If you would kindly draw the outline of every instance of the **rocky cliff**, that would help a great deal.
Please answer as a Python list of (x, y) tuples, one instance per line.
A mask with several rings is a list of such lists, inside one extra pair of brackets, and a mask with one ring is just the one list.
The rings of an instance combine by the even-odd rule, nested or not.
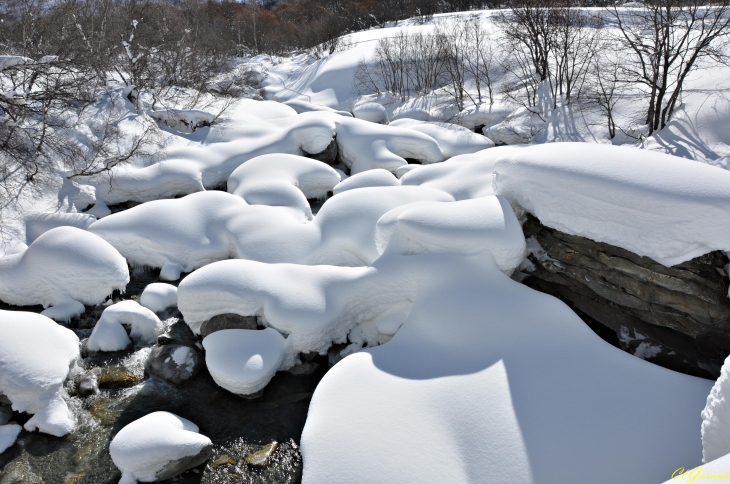
[(666, 267), (646, 257), (642, 257), (615, 246), (564, 233), (542, 225), (539, 220), (528, 214), (523, 230), (528, 242), (528, 260), (522, 267), (527, 276), (521, 281), (531, 287), (559, 298), (570, 306), (605, 340), (637, 356), (674, 370), (713, 379), (718, 376), (723, 360), (730, 352), (730, 304), (726, 266), (728, 259), (724, 253), (716, 251), (672, 267)]

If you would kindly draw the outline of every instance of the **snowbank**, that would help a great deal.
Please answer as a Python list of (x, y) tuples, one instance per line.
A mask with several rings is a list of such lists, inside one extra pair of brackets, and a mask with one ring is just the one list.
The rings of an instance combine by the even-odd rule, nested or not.
[(286, 339), (274, 329), (267, 328), (262, 330), (229, 329), (215, 332), (207, 336), (203, 341), (203, 346), (206, 351), (205, 359), (208, 370), (217, 384), (228, 391), (240, 395), (248, 395), (257, 392), (265, 387), (277, 371), (282, 368), (283, 363), (288, 367), (292, 366), (293, 358), (287, 355), (289, 349)]
[[(703, 462), (708, 463), (730, 453), (730, 397), (730, 357), (728, 357), (722, 367), (720, 376), (714, 385), (707, 399), (706, 406), (702, 413), (702, 428)], [(730, 472), (730, 468), (726, 471)]]
[(315, 104), (305, 101), (296, 99), (297, 100), (293, 100), (285, 101), (284, 104), (294, 109), (298, 113), (317, 111), (321, 111), (334, 113), (343, 116), (348, 117), (352, 117), (352, 113), (345, 111), (336, 110), (329, 107), (324, 106)]
[(380, 104), (373, 102), (366, 102), (354, 106), (352, 112), (355, 118), (360, 119), (374, 123), (388, 125), (389, 121), (386, 109)]
[(462, 200), (487, 196), (493, 194), (492, 183), (493, 172), (495, 160), (489, 155), (492, 151), (480, 151), (472, 154), (460, 155), (438, 164), (422, 166), (403, 175), (400, 180), (401, 185), (408, 186), (412, 185), (428, 187), (441, 190), (451, 195), (457, 200)]
[(342, 179), (335, 169), (319, 161), (295, 155), (279, 154), (270, 154), (251, 159), (236, 169), (229, 177), (227, 187), (228, 192), (243, 198), (249, 205), (285, 206), (300, 210), (311, 220), (312, 213), (307, 199), (323, 199)]
[(146, 286), (140, 297), (139, 302), (140, 305), (145, 307), (156, 313), (164, 312), (167, 308), (177, 306), (177, 287), (170, 284), (160, 283), (153, 283)]
[(401, 184), (396, 177), (389, 171), (382, 169), (374, 169), (351, 176), (336, 185), (333, 190), (334, 195), (353, 189), (368, 187), (387, 186), (397, 186)]
[[(161, 322), (154, 312), (132, 300), (125, 300), (107, 307), (94, 327), (87, 343), (87, 350), (92, 351), (119, 351), (125, 349), (131, 343), (129, 336), (136, 339), (143, 343), (150, 344), (154, 342), (162, 326)], [(131, 326), (131, 330), (128, 336), (123, 325)]]
[(109, 449), (112, 460), (122, 473), (120, 484), (133, 484), (137, 482), (155, 482), (173, 477), (206, 461), (212, 453), (212, 441), (199, 433), (199, 428), (193, 423), (172, 413), (159, 411), (149, 414), (129, 424), (120, 430), (112, 440)]
[(494, 147), (494, 142), (488, 138), (456, 124), (420, 121), (412, 119), (399, 119), (390, 123), (390, 126), (406, 128), (424, 133), (435, 139), (438, 143), (445, 157), (449, 158), (460, 155), (472, 153), (489, 148)]
[(714, 250), (730, 250), (730, 173), (718, 168), (665, 154), (632, 148), (582, 143), (553, 143), (539, 146), (497, 148), (484, 152), (484, 157), (495, 161), (494, 191), (538, 217), (543, 224), (562, 231), (618, 246), (637, 254), (649, 257), (667, 266), (678, 264)]
[(72, 331), (63, 327), (46, 317), (35, 313), (0, 310), (0, 393), (8, 397), (15, 411), (35, 414), (23, 425), (27, 431), (38, 430), (56, 436), (62, 436), (74, 429), (75, 421), (63, 398), (63, 384), (69, 372), (70, 365), (79, 357), (79, 340)]
[(180, 199), (153, 201), (104, 218), (93, 224), (89, 230), (107, 240), (133, 264), (165, 269), (175, 267), (179, 278), (180, 270), (189, 271), (218, 260), (242, 258), (267, 262), (289, 262), (309, 264), (364, 265), (379, 257), (374, 242), (375, 223), (384, 213), (400, 205), (423, 200), (448, 201), (453, 200), (448, 194), (431, 188), (398, 186), (367, 188), (346, 192), (331, 198), (324, 203), (314, 220), (310, 223), (301, 211), (282, 206), (248, 205), (242, 198), (226, 193), (215, 191), (192, 194)]
[(0, 258), (0, 299), (7, 303), (20, 306), (40, 304), (45, 307), (71, 303), (71, 308), (78, 308), (78, 304), (74, 305), (71, 301), (88, 305), (94, 305), (102, 302), (115, 290), (124, 290), (129, 280), (128, 268), (125, 259), (107, 242), (95, 234), (73, 227), (58, 227), (47, 231), (41, 235), (23, 252)]

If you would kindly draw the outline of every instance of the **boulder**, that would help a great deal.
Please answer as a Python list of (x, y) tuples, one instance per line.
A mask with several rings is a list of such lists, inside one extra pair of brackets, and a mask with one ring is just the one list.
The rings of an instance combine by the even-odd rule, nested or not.
[(166, 344), (162, 346), (155, 346), (151, 351), (146, 363), (145, 367), (150, 376), (165, 380), (177, 385), (181, 384), (200, 373), (203, 366), (203, 360), (195, 349), (191, 347), (178, 344)]
[(241, 329), (256, 330), (258, 325), (256, 316), (241, 316), (237, 314), (230, 313), (218, 315), (203, 323), (200, 330), (201, 337), (204, 338), (215, 332), (227, 329)]

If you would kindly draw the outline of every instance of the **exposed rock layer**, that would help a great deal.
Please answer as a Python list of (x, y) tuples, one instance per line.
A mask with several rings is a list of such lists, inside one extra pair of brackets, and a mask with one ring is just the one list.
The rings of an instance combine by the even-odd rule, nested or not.
[(603, 338), (631, 353), (666, 367), (698, 376), (716, 378), (724, 359), (730, 352), (730, 300), (728, 296), (728, 276), (724, 269), (729, 260), (724, 253), (716, 251), (672, 267), (666, 267), (646, 257), (642, 257), (615, 246), (560, 232), (543, 225), (534, 217), (528, 214), (523, 229), (526, 238), (533, 237), (545, 252), (532, 250), (528, 257), (535, 267), (522, 282), (535, 289), (556, 296), (571, 306)]

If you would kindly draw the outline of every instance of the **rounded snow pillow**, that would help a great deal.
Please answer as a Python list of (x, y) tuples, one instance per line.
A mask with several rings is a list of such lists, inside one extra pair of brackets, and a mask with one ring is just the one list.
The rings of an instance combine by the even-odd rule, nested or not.
[(389, 122), (388, 116), (385, 108), (380, 104), (372, 102), (368, 102), (357, 105), (353, 108), (353, 113), (354, 117), (360, 119), (380, 124), (388, 124)]

